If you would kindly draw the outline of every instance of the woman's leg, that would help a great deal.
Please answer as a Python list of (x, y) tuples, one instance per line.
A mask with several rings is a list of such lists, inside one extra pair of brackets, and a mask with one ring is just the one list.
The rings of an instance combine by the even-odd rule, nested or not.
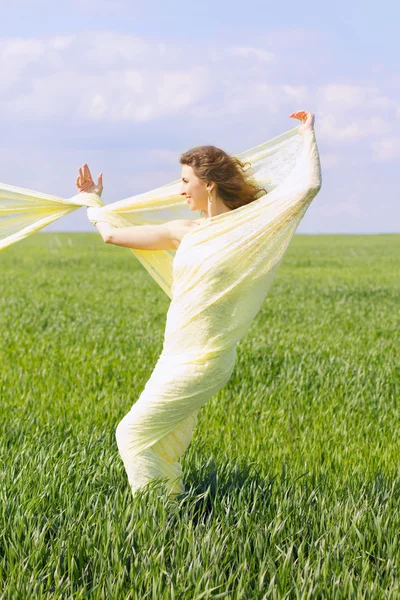
[(179, 461), (190, 444), (199, 411), (196, 411), (179, 424), (173, 431), (138, 454), (133, 453), (129, 446), (133, 443), (135, 411), (131, 409), (118, 425), (116, 432), (117, 445), (127, 473), (129, 483), (133, 494), (139, 489), (144, 487), (150, 481), (157, 478), (167, 478), (165, 485), (168, 492), (173, 495), (184, 492), (182, 468)]
[(118, 425), (116, 432), (117, 445), (126, 470), (133, 494), (154, 478), (167, 479), (166, 488), (173, 494), (184, 491), (181, 466), (179, 460), (190, 444), (199, 411), (204, 404), (227, 383), (233, 371), (236, 355), (236, 346), (229, 351), (212, 359), (205, 358), (204, 361), (190, 362), (175, 356), (161, 356), (151, 376), (137, 401)]

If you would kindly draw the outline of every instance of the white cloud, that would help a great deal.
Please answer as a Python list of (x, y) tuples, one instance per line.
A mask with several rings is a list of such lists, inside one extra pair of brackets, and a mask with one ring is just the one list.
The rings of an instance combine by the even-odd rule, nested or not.
[(365, 100), (367, 91), (361, 87), (356, 85), (342, 84), (327, 84), (318, 88), (318, 102), (323, 105), (325, 109), (332, 106), (337, 111), (348, 110), (361, 105), (364, 100)]
[[(221, 118), (254, 110), (276, 115), (316, 104), (318, 133), (331, 140), (357, 140), (373, 135), (385, 135), (391, 130), (387, 121), (379, 112), (390, 109), (399, 116), (400, 110), (390, 95), (375, 85), (332, 83), (316, 86), (307, 79), (311, 64), (296, 56), (296, 47), (304, 49), (306, 42), (315, 41), (310, 32), (290, 29), (286, 31), (270, 31), (264, 44), (258, 40), (252, 45), (228, 47), (210, 46), (206, 52), (194, 43), (184, 47), (178, 42), (153, 42), (135, 35), (106, 31), (49, 36), (38, 39), (0, 38), (0, 59), (3, 65), (0, 107), (3, 117), (11, 121), (67, 120), (71, 123), (92, 123), (145, 122), (175, 115), (202, 118)], [(289, 75), (299, 69), (304, 62), (304, 84)], [(292, 50), (294, 62), (288, 66), (285, 52)], [(392, 78), (388, 89), (394, 89), (398, 82)], [(244, 70), (240, 56), (249, 65)], [(353, 110), (359, 111), (355, 116), (347, 113)], [(274, 45), (280, 39), (282, 44)]]
[[(3, 101), (0, 105), (3, 114), (15, 119), (36, 120), (71, 117), (85, 120), (124, 121), (140, 122), (169, 115), (198, 101), (208, 91), (208, 73), (206, 68), (197, 66), (185, 69), (173, 69), (161, 68), (157, 70), (137, 69), (105, 69), (91, 72), (85, 60), (91, 61), (93, 48), (77, 62), (72, 56), (69, 65), (65, 63), (63, 68), (47, 69), (51, 73), (32, 69), (29, 76), (24, 74), (24, 89), (17, 89), (15, 85), (21, 78), (23, 69), (33, 60), (41, 56), (48, 58), (46, 48), (38, 44), (34, 45), (27, 44), (26, 47), (20, 46), (18, 52), (9, 44), (4, 50), (4, 54), (18, 56), (18, 60), (14, 60), (3, 78)], [(117, 56), (115, 48), (114, 54), (109, 56), (108, 65), (110, 66)], [(127, 56), (125, 46), (121, 55)]]
[(89, 36), (85, 36), (79, 35), (77, 40), (82, 52), (81, 57), (84, 64), (88, 67), (93, 67), (96, 71), (114, 68), (121, 70), (132, 64), (137, 63), (142, 60), (150, 58), (153, 53), (158, 54), (157, 48), (144, 39), (132, 35), (103, 31), (105, 32), (91, 32)]
[[(104, 171), (106, 200), (110, 202), (156, 187), (179, 177), (179, 152), (170, 148), (195, 146), (197, 137), (214, 138), (211, 143), (241, 151), (300, 123), (287, 117), (293, 110), (308, 109), (316, 113), (316, 129), (321, 155), (321, 164), (332, 184), (325, 182), (323, 193), (326, 205), (313, 211), (323, 227), (365, 227), (367, 212), (376, 228), (374, 186), (383, 186), (385, 199), (394, 197), (395, 175), (391, 162), (383, 166), (376, 163), (400, 158), (399, 104), (400, 78), (378, 63), (365, 74), (350, 61), (343, 69), (325, 31), (273, 29), (235, 43), (225, 43), (223, 36), (206, 44), (202, 40), (165, 36), (155, 39), (109, 31), (91, 31), (88, 23), (87, 31), (36, 38), (0, 38), (0, 59), (2, 66), (0, 105), (5, 133), (0, 150), (1, 181), (66, 197), (73, 196), (77, 167), (88, 161), (94, 176)], [(97, 4), (92, 0), (85, 0), (82, 11)], [(365, 181), (365, 172), (369, 178), (369, 184), (360, 190), (358, 182)], [(385, 216), (391, 229), (399, 219)], [(111, 16), (115, 0), (98, 0), (109, 5)], [(328, 171), (338, 167), (339, 177)], [(129, 127), (144, 122), (146, 127)]]
[[(254, 108), (256, 110), (262, 109), (265, 114), (279, 114), (283, 111), (287, 111), (287, 116), (294, 111), (292, 104), (305, 101), (309, 94), (306, 86), (291, 86), (287, 84), (271, 84), (255, 80), (254, 82), (238, 83), (236, 79), (224, 79), (224, 86), (219, 97), (219, 102), (215, 104), (205, 103), (201, 105), (195, 106), (190, 109), (190, 114), (199, 118), (222, 118), (232, 115), (245, 114)], [(293, 121), (292, 126), (295, 127), (299, 122)], [(211, 82), (210, 89), (214, 85)], [(249, 93), (249, 87), (251, 87), (251, 93)], [(289, 121), (288, 128), (291, 126)]]
[(71, 36), (57, 36), (40, 39), (0, 39), (0, 60), (2, 64), (2, 88), (0, 94), (0, 107), (3, 117), (26, 120), (73, 119), (112, 121), (125, 121), (140, 122), (172, 114), (198, 101), (208, 90), (208, 68), (201, 66), (175, 67), (179, 48), (165, 43), (154, 44), (131, 35), (108, 32), (93, 32)]
[(382, 117), (372, 117), (363, 119), (349, 119), (346, 115), (336, 116), (333, 114), (325, 114), (320, 112), (318, 118), (318, 131), (323, 137), (334, 140), (357, 140), (376, 135), (383, 135), (391, 131), (390, 125)]
[(44, 45), (42, 41), (38, 40), (19, 39), (18, 38), (4, 41), (0, 39), (0, 53), (1, 75), (2, 80), (1, 85), (0, 97), (5, 95), (8, 90), (16, 83), (19, 82), (23, 71), (30, 63), (33, 63), (43, 56), (44, 50)]
[(371, 97), (369, 101), (369, 106), (372, 108), (385, 109), (389, 109), (395, 106), (395, 100), (390, 99), (386, 96), (377, 93)]
[[(316, 113), (318, 120), (318, 132), (327, 139), (339, 141), (355, 141), (374, 136), (384, 136), (392, 132), (393, 126), (391, 122), (394, 114), (398, 108), (396, 98), (392, 98), (376, 85), (335, 83), (317, 87), (316, 95), (318, 106)], [(389, 91), (392, 86), (391, 82), (386, 81), (387, 87)]]
[(374, 108), (379, 109), (389, 109), (396, 106), (397, 102), (382, 93), (379, 87), (366, 84), (354, 84), (337, 83), (324, 85), (317, 87), (317, 100), (320, 107), (329, 112), (336, 112), (337, 114), (357, 108), (370, 109)]
[(375, 142), (371, 144), (371, 147), (375, 153), (376, 157), (379, 162), (391, 160), (396, 158), (400, 158), (400, 136), (395, 137), (385, 138)]
[(258, 60), (268, 62), (272, 61), (275, 57), (275, 54), (260, 48), (250, 47), (232, 47), (227, 52), (233, 56), (237, 56), (245, 58), (255, 58)]
[[(68, 118), (71, 123), (81, 120), (88, 122), (148, 121), (179, 113), (184, 108), (193, 116), (222, 116), (247, 111), (253, 107), (265, 107), (266, 111), (276, 114), (284, 103), (292, 108), (293, 101), (303, 103), (308, 95), (307, 86), (286, 82), (277, 84), (265, 77), (260, 81), (263, 65), (276, 61), (275, 53), (258, 46), (244, 46), (222, 49), (217, 55), (222, 66), (212, 72), (212, 66), (215, 48), (203, 53), (200, 65), (190, 59), (197, 47), (193, 45), (182, 57), (182, 46), (172, 43), (152, 43), (137, 36), (105, 31), (92, 31), (89, 35), (85, 33), (25, 40), (0, 39), (1, 56), (8, 59), (8, 70), (3, 74), (0, 107), (2, 114), (10, 119), (28, 121)], [(241, 57), (250, 61), (249, 68), (244, 71), (233, 58)], [(221, 89), (221, 94), (206, 97), (210, 90)], [(292, 33), (299, 40), (305, 39), (299, 30)], [(221, 68), (224, 76), (221, 81)]]
[(308, 95), (308, 91), (306, 85), (296, 86), (285, 84), (284, 83), (283, 88), (284, 93), (291, 99), (293, 99), (297, 102), (303, 102), (307, 99)]
[(11, 60), (17, 61), (28, 62), (33, 61), (40, 57), (43, 53), (45, 48), (45, 44), (41, 39), (7, 38), (0, 41), (0, 48), (2, 61), (6, 63)]
[[(309, 39), (302, 31), (295, 31), (282, 45), (272, 46), (273, 32), (265, 44), (256, 39), (251, 45), (235, 46), (210, 45), (205, 52), (195, 41), (191, 44), (162, 40), (155, 42), (138, 36), (106, 31), (93, 31), (66, 35), (56, 35), (36, 39), (0, 38), (0, 59), (3, 66), (0, 109), (4, 118), (10, 123), (41, 122), (47, 125), (61, 121), (80, 128), (82, 124), (97, 127), (117, 124), (144, 123), (173, 118), (184, 124), (194, 122), (229, 124), (230, 117), (239, 118), (243, 115), (257, 127), (265, 114), (266, 131), (271, 122), (284, 121), (291, 111), (315, 106), (317, 135), (322, 142), (346, 144), (368, 139), (377, 161), (386, 161), (400, 157), (399, 137), (393, 127), (396, 117), (400, 118), (400, 110), (394, 96), (400, 85), (400, 79), (383, 77), (382, 84), (336, 82), (319, 85), (308, 75), (313, 68), (313, 51), (310, 47), (310, 61), (305, 61)], [(342, 164), (344, 153), (322, 146), (321, 164), (324, 169), (332, 169)], [(299, 125), (298, 121), (286, 119), (287, 129)], [(294, 56), (294, 63), (287, 64), (288, 51)], [(365, 153), (355, 158), (365, 164)], [(302, 48), (302, 56), (296, 55), (295, 47)], [(350, 210), (348, 204), (342, 206), (341, 211)]]

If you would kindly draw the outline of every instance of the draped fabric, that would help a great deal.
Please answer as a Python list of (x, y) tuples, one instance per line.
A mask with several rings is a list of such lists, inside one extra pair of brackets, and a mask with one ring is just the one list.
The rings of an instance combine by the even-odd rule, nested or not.
[[(69, 199), (65, 199), (5, 184), (0, 184), (0, 250), (41, 229), (61, 217), (83, 206), (100, 207), (99, 217), (117, 227), (128, 227), (134, 225), (160, 224), (175, 219), (195, 220), (201, 217), (200, 213), (191, 211), (185, 199), (178, 193), (181, 183), (180, 179), (143, 193), (138, 194), (119, 201), (104, 205), (102, 201), (96, 194), (80, 193)], [(247, 168), (247, 173), (254, 178), (258, 185), (270, 191), (282, 182), (294, 167), (302, 143), (301, 136), (297, 134), (298, 126), (282, 134), (255, 147), (236, 155), (240, 159), (250, 163)], [(172, 266), (176, 250), (150, 250), (130, 249), (168, 296), (172, 299)]]
[(285, 180), (272, 191), (248, 205), (207, 219), (186, 233), (175, 255), (173, 266), (172, 300), (168, 311), (162, 353), (151, 376), (138, 400), (119, 424), (117, 430), (117, 442), (133, 492), (155, 477), (167, 478), (167, 489), (174, 495), (184, 490), (179, 459), (190, 443), (193, 429), (200, 409), (213, 395), (227, 383), (234, 369), (237, 344), (249, 328), (269, 289), (291, 239), (310, 203), (321, 187), (321, 176), (318, 152), (314, 132), (305, 134), (302, 150), (296, 166)]
[(0, 250), (1, 250), (37, 231), (63, 216), (68, 214), (83, 206), (100, 206), (104, 204), (99, 197), (93, 194), (78, 195), (68, 200), (59, 197), (41, 193), (34, 191), (5, 184), (0, 184)]
[[(184, 491), (180, 459), (190, 443), (198, 414), (202, 406), (227, 383), (234, 369), (237, 344), (248, 330), (266, 296), (292, 237), (311, 202), (321, 188), (321, 170), (314, 130), (299, 136), (297, 127), (273, 140), (237, 155), (242, 160), (250, 162), (248, 173), (260, 187), (264, 187), (269, 191), (248, 205), (205, 219), (186, 233), (177, 251), (133, 251), (148, 271), (170, 297), (162, 352), (151, 375), (138, 399), (118, 425), (116, 432), (117, 444), (133, 493), (155, 478), (161, 478), (172, 495)], [(179, 194), (179, 180), (159, 188), (97, 209), (101, 216), (118, 227), (140, 224), (160, 223), (177, 218), (198, 219)], [(95, 202), (94, 194), (78, 194), (81, 203)]]

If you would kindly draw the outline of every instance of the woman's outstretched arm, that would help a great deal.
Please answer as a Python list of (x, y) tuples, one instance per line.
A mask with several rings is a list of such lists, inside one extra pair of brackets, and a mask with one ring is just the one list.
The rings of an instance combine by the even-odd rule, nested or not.
[(96, 226), (104, 241), (111, 244), (135, 249), (146, 250), (177, 250), (183, 237), (193, 225), (191, 221), (184, 219), (173, 220), (162, 224), (146, 225), (134, 225), (126, 227), (116, 227), (108, 222), (104, 222), (105, 217), (103, 207), (89, 207), (87, 210), (88, 217), (91, 223)]
[(281, 185), (295, 188), (299, 190), (304, 188), (304, 191), (319, 191), (322, 184), (322, 178), (319, 154), (315, 135), (314, 124), (315, 118), (313, 113), (306, 111), (298, 111), (290, 115), (291, 118), (296, 118), (304, 122), (299, 128), (298, 133), (303, 136), (303, 145), (297, 163), (293, 170), (287, 178)]
[(151, 225), (142, 225), (119, 228), (116, 227), (109, 231), (104, 231), (107, 236), (106, 242), (111, 244), (135, 249), (146, 250), (176, 250), (179, 245), (181, 239), (189, 226), (185, 220), (175, 220), (163, 224)]

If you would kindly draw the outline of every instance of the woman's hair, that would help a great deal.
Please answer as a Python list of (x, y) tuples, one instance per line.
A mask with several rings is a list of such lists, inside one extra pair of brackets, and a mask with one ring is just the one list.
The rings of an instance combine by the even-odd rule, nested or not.
[(251, 166), (251, 163), (240, 161), (237, 157), (231, 156), (221, 149), (211, 145), (205, 145), (192, 148), (182, 154), (180, 158), (180, 164), (184, 165), (188, 165), (192, 167), (197, 177), (204, 182), (211, 181), (215, 183), (217, 187), (217, 193), (227, 207), (232, 210), (244, 205), (252, 202), (262, 195), (269, 193), (264, 188), (260, 188), (251, 182), (245, 171), (246, 164)]

